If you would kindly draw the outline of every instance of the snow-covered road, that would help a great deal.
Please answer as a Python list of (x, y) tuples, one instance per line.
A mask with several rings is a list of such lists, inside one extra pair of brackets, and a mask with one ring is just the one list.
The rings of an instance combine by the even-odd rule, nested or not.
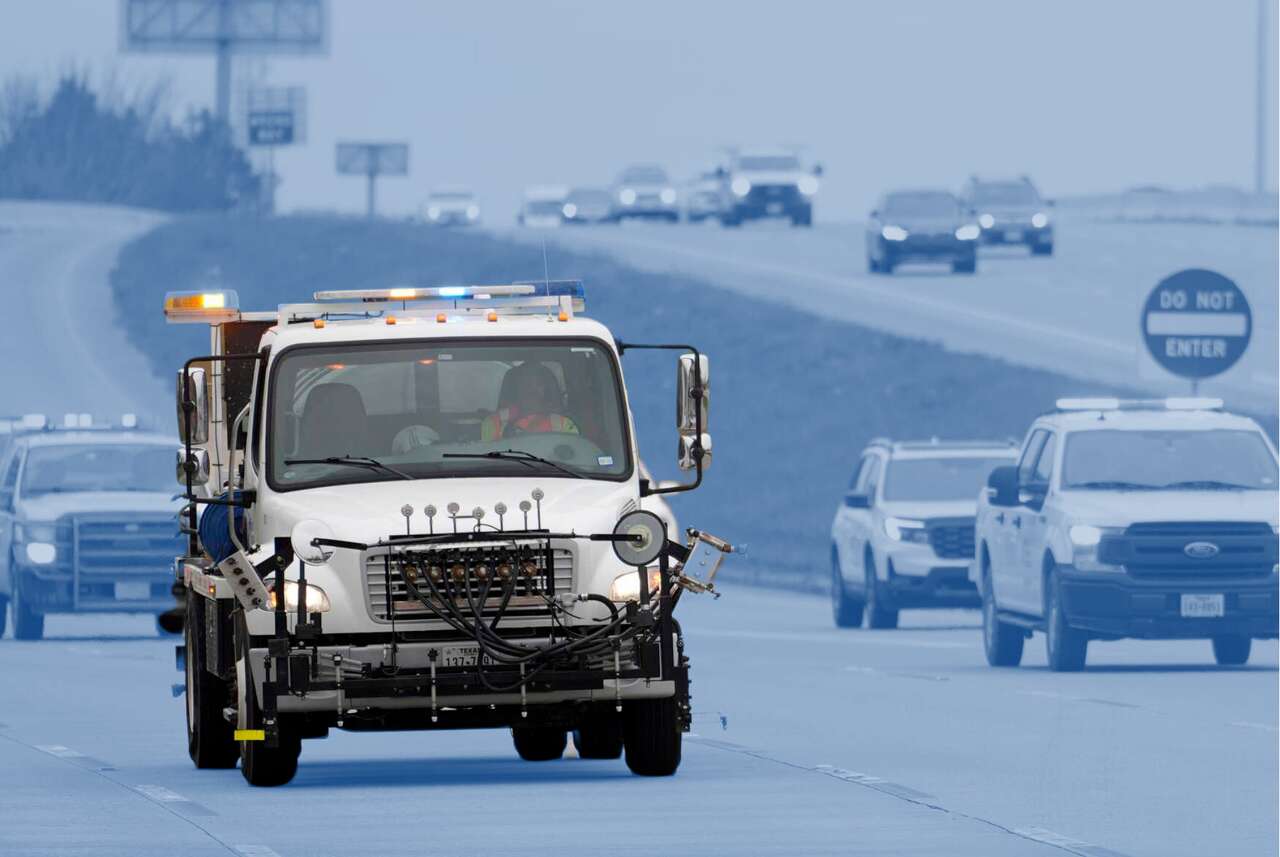
[(1249, 668), (1214, 668), (1207, 643), (1093, 643), (1089, 670), (1078, 675), (1047, 672), (1039, 638), (1019, 670), (992, 670), (983, 663), (975, 612), (907, 613), (900, 631), (836, 631), (824, 599), (733, 586), (719, 602), (689, 598), (681, 607), (694, 665), (695, 734), (686, 740), (684, 765), (673, 780), (630, 777), (621, 761), (520, 762), (504, 732), (334, 734), (327, 740), (306, 742), (296, 781), (276, 791), (251, 789), (236, 771), (196, 772), (185, 756), (182, 700), (173, 698), (173, 641), (153, 638), (148, 619), (127, 617), (53, 617), (44, 643), (0, 641), (0, 855), (378, 855), (522, 855), (690, 853), (728, 855), (1124, 855), (1275, 855), (1277, 788), (1276, 644), (1258, 644)]
[(731, 230), (713, 226), (625, 224), (621, 227), (578, 227), (555, 230), (502, 229), (500, 233), (528, 242), (549, 242), (548, 265), (552, 277), (574, 275), (556, 259), (555, 246), (607, 254), (649, 271), (675, 271), (701, 277), (724, 288), (790, 305), (817, 314), (908, 336), (938, 341), (955, 350), (980, 353), (1089, 380), (1186, 395), (1188, 382), (1168, 379), (1146, 356), (1139, 332), (1139, 314), (1146, 296), (1161, 278), (1187, 267), (1210, 268), (1235, 280), (1253, 306), (1253, 342), (1237, 367), (1202, 386), (1202, 393), (1225, 396), (1234, 406), (1274, 413), (1277, 406), (1277, 263), (1277, 240), (1274, 228), (1218, 225), (1109, 223), (1065, 214), (1059, 218), (1055, 256), (1033, 259), (1023, 250), (984, 248), (976, 276), (955, 276), (942, 266), (905, 266), (891, 278), (866, 273), (863, 224), (819, 224), (808, 230), (767, 223)]

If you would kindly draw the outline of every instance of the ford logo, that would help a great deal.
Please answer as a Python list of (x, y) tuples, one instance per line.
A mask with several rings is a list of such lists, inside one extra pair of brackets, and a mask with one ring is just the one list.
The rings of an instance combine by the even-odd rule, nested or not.
[(1210, 559), (1217, 556), (1220, 552), (1219, 547), (1214, 543), (1203, 541), (1197, 541), (1186, 544), (1183, 550), (1188, 557), (1195, 559)]

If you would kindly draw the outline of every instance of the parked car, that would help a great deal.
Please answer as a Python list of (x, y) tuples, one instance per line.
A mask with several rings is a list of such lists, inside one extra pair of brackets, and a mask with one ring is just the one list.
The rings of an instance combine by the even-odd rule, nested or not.
[(674, 222), (679, 221), (678, 194), (666, 171), (658, 165), (646, 164), (629, 167), (620, 174), (613, 187), (615, 219), (622, 220), (634, 218), (659, 219)]
[(1013, 461), (1015, 451), (1010, 444), (993, 441), (961, 442), (877, 440), (866, 446), (842, 503), (837, 509), (831, 530), (832, 602), (836, 626), (859, 627), (865, 619), (870, 628), (896, 628), (900, 608), (979, 607), (978, 592), (968, 578), (968, 568), (974, 557), (974, 517), (978, 493), (992, 467)]
[(969, 220), (960, 202), (952, 193), (942, 190), (904, 190), (887, 193), (870, 214), (866, 234), (867, 267), (869, 272), (891, 274), (899, 264), (906, 262), (942, 262), (950, 264), (954, 273), (972, 273), (976, 271), (977, 246), (980, 235), (980, 227)]
[(981, 243), (988, 245), (1018, 245), (1028, 247), (1033, 255), (1052, 255), (1054, 243), (1054, 231), (1049, 209), (1052, 203), (1043, 199), (1030, 179), (1025, 177), (1009, 180), (986, 180), (973, 176), (962, 191), (962, 202), (981, 228)]

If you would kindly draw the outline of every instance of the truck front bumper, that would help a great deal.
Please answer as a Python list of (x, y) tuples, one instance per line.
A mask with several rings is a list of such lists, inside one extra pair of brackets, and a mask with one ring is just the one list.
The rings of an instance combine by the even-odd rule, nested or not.
[[(1083, 572), (1068, 568), (1059, 568), (1063, 603), (1069, 625), (1100, 636), (1157, 639), (1199, 639), (1227, 635), (1237, 635), (1258, 638), (1276, 638), (1280, 624), (1279, 592), (1275, 573), (1259, 578), (1190, 578), (1182, 580), (1136, 578), (1126, 573)], [(1224, 612), (1220, 618), (1182, 616), (1182, 595), (1223, 595)]]
[(39, 613), (113, 612), (122, 613), (160, 613), (173, 608), (172, 573), (166, 570), (149, 573), (134, 573), (112, 576), (96, 574), (91, 577), (78, 575), (75, 570), (59, 566), (51, 567), (15, 565), (12, 570), (15, 584), (21, 588), (24, 602)]

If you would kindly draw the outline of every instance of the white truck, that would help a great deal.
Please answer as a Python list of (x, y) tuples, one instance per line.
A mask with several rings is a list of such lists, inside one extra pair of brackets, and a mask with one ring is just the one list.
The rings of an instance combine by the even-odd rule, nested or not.
[[(185, 670), (189, 753), (198, 768), (240, 767), (249, 784), (281, 785), (295, 776), (302, 738), (322, 737), (333, 727), (352, 731), (509, 727), (522, 759), (560, 758), (571, 730), (580, 757), (625, 759), (637, 775), (671, 775), (680, 764), (681, 733), (690, 727), (689, 663), (673, 612), (684, 591), (708, 591), (730, 544), (692, 529), (680, 544), (655, 511), (663, 493), (696, 489), (710, 460), (708, 358), (687, 346), (623, 344), (602, 324), (582, 316), (584, 295), (580, 282), (318, 292), (313, 302), (280, 306), (276, 312), (241, 312), (235, 292), (173, 293), (165, 298), (169, 321), (209, 323), (212, 354), (188, 359), (178, 377), (179, 432), (184, 444), (187, 552), (176, 561), (186, 598)], [(619, 357), (640, 348), (678, 351), (679, 466), (697, 474), (690, 483), (651, 483), (641, 472)]]

